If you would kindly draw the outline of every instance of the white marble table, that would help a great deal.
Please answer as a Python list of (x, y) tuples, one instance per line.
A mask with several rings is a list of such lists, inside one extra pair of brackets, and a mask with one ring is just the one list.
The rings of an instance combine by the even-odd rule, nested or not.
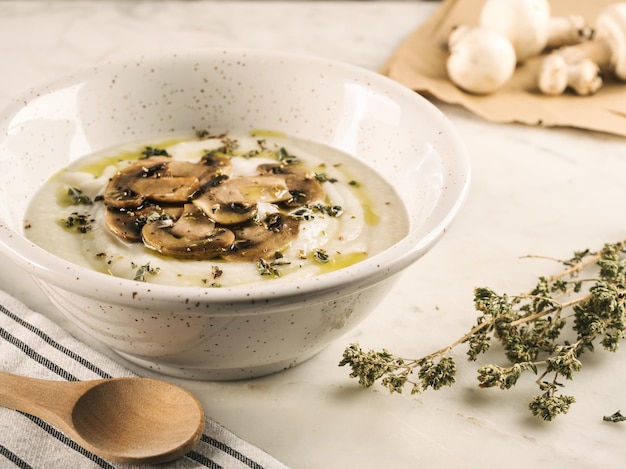
[[(286, 372), (252, 381), (219, 383), (172, 380), (196, 393), (209, 415), (231, 430), (294, 468), (371, 468), (462, 467), (553, 468), (624, 467), (626, 456), (626, 426), (603, 423), (602, 416), (626, 407), (626, 349), (613, 354), (599, 352), (585, 359), (585, 369), (567, 388), (578, 398), (570, 413), (546, 424), (531, 416), (526, 405), (535, 388), (530, 377), (511, 391), (477, 389), (474, 364), (467, 364), (459, 352), (458, 382), (453, 388), (416, 395), (390, 395), (384, 388), (361, 389), (338, 364), (344, 347), (357, 340), (365, 348), (386, 348), (406, 356), (420, 356), (454, 340), (474, 323), (472, 293), (474, 286), (489, 286), (501, 292), (518, 293), (529, 287), (537, 275), (550, 273), (551, 264), (518, 258), (529, 253), (567, 257), (572, 251), (622, 239), (626, 236), (625, 209), (626, 139), (568, 129), (544, 129), (488, 123), (454, 106), (439, 105), (460, 131), (472, 156), (473, 185), (467, 204), (454, 226), (435, 249), (404, 274), (385, 302), (365, 322), (306, 363)], [(254, 46), (320, 55), (376, 70), (404, 37), (435, 10), (437, 2), (210, 2), (28, 2), (0, 1), (0, 107), (22, 89), (104, 60), (160, 50), (217, 46)], [(0, 287), (72, 330), (25, 276), (1, 258)]]

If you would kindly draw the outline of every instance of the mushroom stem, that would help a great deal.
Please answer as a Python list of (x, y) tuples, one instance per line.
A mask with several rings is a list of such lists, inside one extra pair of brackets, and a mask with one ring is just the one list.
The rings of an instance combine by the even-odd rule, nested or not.
[(593, 39), (594, 31), (587, 23), (581, 15), (569, 15), (560, 17), (550, 17), (548, 24), (548, 36), (546, 46), (547, 49), (578, 44)]
[(610, 67), (613, 54), (610, 42), (604, 38), (598, 38), (598, 39), (572, 46), (563, 47), (558, 50), (558, 54), (562, 56), (567, 63), (573, 64), (581, 62), (584, 60), (590, 60), (598, 65), (602, 69)]
[(590, 95), (595, 93), (603, 86), (603, 79), (599, 68), (596, 63), (595, 63), (590, 60), (584, 60), (576, 64), (568, 65), (568, 88), (572, 89), (579, 95)]

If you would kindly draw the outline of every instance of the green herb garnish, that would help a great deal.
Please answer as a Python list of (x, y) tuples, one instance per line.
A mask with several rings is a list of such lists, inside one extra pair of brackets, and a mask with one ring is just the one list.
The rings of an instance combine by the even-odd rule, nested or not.
[(315, 173), (314, 177), (315, 177), (316, 180), (322, 183), (325, 182), (333, 183), (337, 182), (337, 179), (335, 178), (330, 178), (325, 174), (327, 173)]
[(316, 262), (321, 263), (327, 263), (331, 261), (331, 257), (325, 250), (321, 249), (317, 249), (312, 252), (313, 258)]
[(311, 206), (313, 209), (326, 214), (332, 217), (338, 217), (342, 215), (343, 211), (342, 207), (338, 205), (331, 205), (318, 203)]
[(315, 213), (322, 213), (332, 217), (340, 217), (343, 213), (343, 208), (338, 205), (329, 205), (321, 203), (310, 205), (304, 205), (296, 209), (289, 213), (289, 216), (297, 220), (303, 220), (307, 221), (315, 218)]
[(71, 198), (74, 204), (90, 205), (93, 203), (92, 200), (79, 189), (75, 187), (69, 187), (67, 193)]
[(223, 270), (217, 266), (213, 264), (212, 269), (212, 278), (215, 279), (216, 279), (222, 276), (223, 274)]
[(141, 266), (137, 266), (137, 265), (131, 262), (132, 267), (137, 269), (135, 273), (134, 280), (137, 281), (145, 282), (145, 274), (153, 275), (153, 276), (158, 274), (160, 270), (158, 267), (156, 268), (150, 266), (150, 262)]
[(618, 411), (609, 416), (604, 416), (602, 420), (613, 423), (617, 423), (626, 421), (626, 416), (625, 416), (620, 412), (622, 411)]
[(280, 147), (276, 152), (277, 158), (281, 163), (288, 165), (296, 165), (301, 163), (300, 159), (296, 156), (290, 154), (284, 147)]
[[(568, 412), (575, 400), (574, 396), (562, 394), (563, 380), (570, 380), (582, 369), (581, 354), (594, 351), (597, 341), (606, 351), (615, 352), (626, 331), (626, 241), (613, 244), (607, 244), (598, 252), (578, 251), (569, 260), (557, 260), (566, 268), (558, 274), (548, 277), (540, 277), (535, 287), (528, 292), (515, 296), (499, 294), (488, 288), (475, 288), (474, 305), (479, 314), (475, 326), (466, 334), (448, 346), (417, 359), (401, 358), (387, 351), (363, 351), (358, 344), (352, 344), (345, 349), (340, 366), (349, 365), (352, 369), (350, 376), (358, 379), (361, 386), (368, 387), (378, 381), (392, 392), (400, 393), (409, 385), (412, 393), (418, 393), (430, 388), (437, 389), (455, 383), (456, 365), (451, 351), (462, 344), (467, 344), (467, 360), (474, 361), (489, 349), (493, 341), (499, 342), (508, 363), (504, 365), (488, 364), (477, 369), (479, 388), (496, 387), (510, 390), (527, 371), (539, 376), (536, 380), (540, 393), (530, 399), (529, 408), (533, 415), (548, 421)], [(573, 337), (568, 340), (560, 337), (568, 324)], [(609, 418), (616, 421), (622, 418), (615, 414)], [(583, 272), (590, 276), (581, 277)]]
[(261, 258), (257, 261), (257, 265), (260, 275), (265, 276), (276, 277), (280, 277), (280, 272), (273, 263)]
[(313, 210), (309, 207), (303, 206), (296, 209), (289, 213), (289, 216), (297, 220), (303, 220), (307, 221), (315, 218)]
[(67, 217), (61, 220), (61, 221), (65, 228), (75, 231), (82, 234), (86, 233), (91, 230), (92, 226), (91, 226), (94, 221), (88, 214), (80, 214), (77, 212), (73, 212)]
[(265, 276), (269, 276), (275, 278), (282, 276), (278, 267), (291, 264), (288, 260), (284, 258), (282, 253), (277, 250), (274, 254), (274, 258), (271, 262), (261, 258), (257, 261), (257, 265), (260, 275)]
[(147, 158), (155, 156), (164, 156), (168, 157), (171, 156), (167, 151), (166, 149), (162, 149), (150, 146), (145, 146), (141, 153), (142, 158)]

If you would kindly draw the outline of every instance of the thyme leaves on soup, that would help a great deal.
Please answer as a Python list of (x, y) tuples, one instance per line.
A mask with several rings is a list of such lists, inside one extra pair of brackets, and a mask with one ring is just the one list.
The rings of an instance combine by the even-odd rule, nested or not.
[(75, 205), (92, 205), (93, 203), (90, 197), (84, 194), (82, 190), (76, 187), (69, 187), (67, 193), (67, 194)]
[(288, 165), (297, 165), (301, 163), (301, 159), (296, 156), (289, 153), (287, 149), (283, 147), (279, 147), (276, 151), (277, 158), (279, 162)]
[(339, 205), (319, 203), (314, 203), (316, 204), (304, 205), (296, 209), (289, 213), (289, 216), (298, 220), (310, 220), (314, 218), (316, 213), (320, 213), (325, 214), (331, 217), (340, 217), (343, 213), (343, 208)]
[(273, 262), (269, 262), (261, 257), (257, 262), (258, 271), (261, 276), (278, 277), (280, 276), (280, 272), (277, 267)]
[(76, 232), (81, 234), (85, 234), (92, 229), (92, 224), (96, 221), (88, 214), (84, 214), (77, 212), (73, 212), (63, 219), (61, 221), (65, 228)]
[(315, 173), (314, 176), (317, 181), (322, 182), (336, 183), (337, 179), (336, 178), (328, 177), (326, 173), (322, 172), (320, 173)]
[(152, 267), (149, 262), (145, 264), (138, 267), (135, 263), (131, 263), (131, 267), (135, 269), (134, 281), (146, 282), (146, 275), (150, 275), (154, 276), (158, 274), (161, 268), (156, 267)]
[(166, 149), (159, 148), (150, 146), (145, 146), (141, 152), (141, 157), (144, 158), (148, 158), (156, 156), (160, 156), (169, 157), (171, 156)]
[(312, 253), (313, 259), (317, 262), (322, 264), (326, 264), (332, 260), (331, 256), (323, 249), (315, 249)]

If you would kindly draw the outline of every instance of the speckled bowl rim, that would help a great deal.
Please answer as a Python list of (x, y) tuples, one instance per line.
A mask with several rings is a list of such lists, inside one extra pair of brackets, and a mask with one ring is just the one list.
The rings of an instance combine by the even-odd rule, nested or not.
[[(104, 71), (114, 71), (139, 62), (145, 64), (175, 57), (200, 57), (222, 53), (249, 55), (262, 55), (269, 59), (313, 62), (362, 76), (375, 85), (392, 89), (409, 102), (414, 102), (431, 120), (436, 122), (442, 134), (446, 134), (448, 143), (454, 148), (458, 185), (450, 192), (456, 194), (449, 210), (428, 232), (416, 239), (417, 228), (412, 227), (409, 233), (393, 246), (354, 265), (313, 277), (290, 281), (282, 281), (277, 286), (272, 283), (221, 287), (216, 288), (154, 284), (111, 276), (76, 265), (48, 252), (28, 240), (0, 218), (0, 252), (35, 277), (50, 284), (91, 298), (131, 303), (140, 298), (150, 298), (157, 301), (177, 303), (194, 301), (221, 304), (233, 304), (244, 302), (287, 300), (295, 296), (333, 294), (340, 296), (376, 284), (401, 271), (416, 261), (434, 245), (455, 219), (467, 196), (470, 180), (470, 161), (463, 142), (455, 127), (441, 111), (419, 94), (382, 75), (355, 65), (315, 56), (270, 50), (235, 48), (214, 48), (179, 53), (147, 55), (134, 59), (121, 59), (84, 69), (24, 92), (0, 112), (0, 122), (5, 122), (24, 104), (41, 95), (86, 79)], [(93, 286), (86, 292), (86, 286)]]

